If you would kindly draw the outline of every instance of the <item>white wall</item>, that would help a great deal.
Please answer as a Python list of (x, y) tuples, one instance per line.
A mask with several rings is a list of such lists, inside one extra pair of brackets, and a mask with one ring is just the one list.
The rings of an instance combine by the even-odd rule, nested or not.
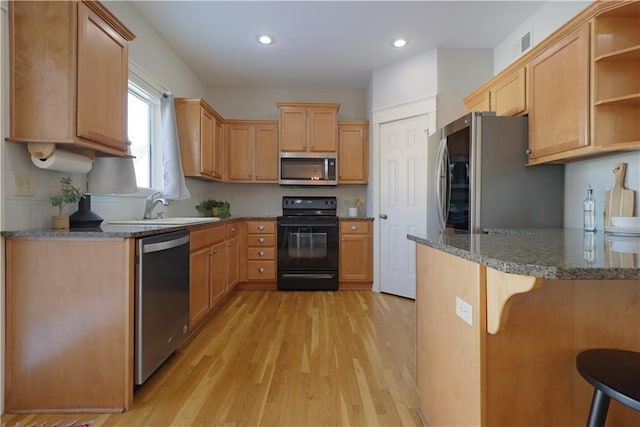
[(234, 88), (210, 87), (206, 99), (224, 118), (233, 119), (259, 119), (278, 120), (277, 102), (316, 102), (339, 103), (339, 120), (367, 120), (367, 94), (365, 89), (342, 90), (338, 89), (317, 89), (257, 88)]
[(493, 66), (493, 49), (446, 49), (438, 48), (437, 53), (437, 114), (436, 123), (438, 128), (442, 127), (464, 114), (464, 108), (463, 99), (491, 78)]
[(589, 5), (589, 1), (548, 1), (541, 6), (534, 14), (519, 26), (494, 48), (493, 56), (494, 66), (494, 74), (497, 74), (513, 62), (521, 55), (520, 48), (521, 37), (528, 31), (532, 30), (532, 46), (537, 44), (548, 36)]
[(626, 187), (636, 191), (634, 216), (640, 215), (640, 152), (636, 151), (631, 153), (614, 155), (565, 165), (565, 227), (575, 227), (579, 228), (583, 227), (582, 203), (587, 194), (587, 189), (590, 184), (594, 191), (594, 196), (596, 200), (596, 226), (598, 230), (603, 230), (605, 193), (613, 187), (614, 183), (613, 169), (617, 163), (627, 163), (626, 182)]
[(372, 110), (389, 107), (415, 100), (437, 95), (437, 50), (430, 51), (384, 67), (374, 70), (372, 74), (370, 85), (370, 104)]

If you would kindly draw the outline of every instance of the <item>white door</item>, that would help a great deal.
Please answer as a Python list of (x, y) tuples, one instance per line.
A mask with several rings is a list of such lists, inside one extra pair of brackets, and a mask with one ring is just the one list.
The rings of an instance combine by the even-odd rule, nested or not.
[(380, 228), (381, 232), (380, 251), (381, 291), (392, 294), (415, 299), (415, 243), (407, 239), (407, 234), (426, 234), (427, 213), (427, 148), (429, 116), (424, 115), (418, 117), (400, 120), (380, 125)]

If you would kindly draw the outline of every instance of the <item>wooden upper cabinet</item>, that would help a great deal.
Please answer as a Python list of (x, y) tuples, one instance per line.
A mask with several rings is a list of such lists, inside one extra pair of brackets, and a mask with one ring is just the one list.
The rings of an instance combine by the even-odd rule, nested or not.
[(228, 138), (227, 142), (228, 162), (228, 179), (231, 181), (251, 181), (254, 177), (254, 161), (255, 151), (254, 153), (255, 137), (254, 126), (250, 124), (242, 124), (234, 123), (228, 125)]
[(278, 126), (275, 124), (259, 124), (255, 125), (255, 172), (254, 176), (256, 181), (277, 183), (278, 179), (278, 163), (279, 159), (278, 150)]
[(529, 82), (529, 161), (535, 163), (539, 158), (589, 146), (588, 128), (589, 108), (589, 33), (590, 23), (585, 23), (562, 38), (531, 60), (528, 66)]
[(229, 120), (226, 124), (226, 151), (228, 155), (228, 168), (227, 180), (234, 182), (246, 182), (277, 183), (278, 179), (278, 129), (277, 122), (271, 121), (251, 121)]
[(344, 121), (338, 123), (338, 184), (364, 184), (368, 183), (369, 143), (368, 133), (369, 125), (368, 121)]
[(11, 125), (8, 140), (29, 143), (63, 144), (115, 155), (126, 154), (127, 126), (128, 44), (135, 36), (99, 2), (35, 2), (13, 1), (9, 3), (10, 39), (10, 72), (11, 76), (10, 99)]
[(509, 73), (497, 80), (490, 90), (491, 111), (495, 111), (497, 116), (515, 116), (525, 112), (527, 108), (526, 101), (526, 68), (524, 67)]
[(337, 152), (337, 115), (339, 104), (297, 103), (286, 103), (278, 102), (280, 121), (280, 135), (279, 144), (281, 152)]
[(490, 95), (490, 91), (483, 87), (475, 92), (464, 99), (465, 109), (466, 112), (481, 111), (491, 111)]
[(183, 168), (185, 176), (215, 180), (221, 180), (223, 169), (223, 149), (221, 116), (208, 104), (202, 98), (174, 98), (174, 104)]
[(465, 108), (466, 112), (477, 111), (492, 111), (501, 116), (514, 116), (526, 113), (526, 69), (524, 66), (516, 70), (508, 72), (489, 82), (464, 99)]

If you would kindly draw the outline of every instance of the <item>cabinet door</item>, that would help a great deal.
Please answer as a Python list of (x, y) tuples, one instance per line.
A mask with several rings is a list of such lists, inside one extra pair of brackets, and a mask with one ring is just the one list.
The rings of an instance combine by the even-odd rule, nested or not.
[(78, 22), (77, 108), (77, 117), (76, 130), (79, 137), (126, 152), (127, 128), (128, 42), (112, 28), (98, 15), (79, 1), (78, 6)]
[(228, 153), (229, 169), (229, 180), (234, 181), (253, 181), (254, 159), (254, 128), (252, 125), (230, 124), (229, 127)]
[(339, 184), (366, 184), (368, 180), (368, 149), (369, 145), (368, 134), (368, 124), (360, 125), (339, 125), (338, 152), (338, 166)]
[(478, 92), (471, 95), (464, 100), (466, 112), (481, 111), (491, 111), (490, 92), (489, 90), (483, 90)]
[(589, 97), (589, 22), (576, 29), (531, 61), (528, 68), (529, 78), (529, 158), (534, 159), (544, 156), (582, 147), (589, 145), (588, 133)]
[(223, 299), (226, 293), (226, 285), (225, 281), (227, 264), (226, 245), (225, 241), (210, 247), (210, 258), (209, 256), (210, 274), (209, 282), (210, 290), (210, 304), (212, 308), (220, 301)]
[(223, 170), (223, 139), (222, 124), (216, 119), (214, 128), (213, 151), (213, 177), (215, 178), (222, 179)]
[(339, 277), (339, 281), (372, 281), (372, 244), (370, 235), (366, 234), (341, 235), (339, 252), (340, 254)]
[(319, 107), (310, 107), (308, 110), (308, 133), (309, 137), (307, 150), (315, 152), (336, 152), (337, 146), (337, 112), (335, 108)]
[(200, 143), (200, 169), (202, 174), (213, 176), (214, 172), (214, 147), (215, 135), (214, 131), (215, 125), (215, 118), (208, 112), (204, 109), (200, 108), (200, 136), (201, 134)]
[(279, 158), (277, 125), (255, 125), (255, 180), (263, 182), (278, 182), (278, 164)]
[(286, 152), (307, 151), (307, 117), (306, 108), (300, 107), (280, 107), (280, 130), (279, 141), (280, 151)]
[(227, 241), (226, 243), (227, 265), (226, 288), (227, 292), (231, 290), (239, 281), (239, 262), (240, 252), (239, 254), (240, 246), (238, 237)]
[(491, 110), (496, 112), (496, 115), (503, 116), (514, 116), (526, 111), (525, 70), (524, 67), (515, 71), (500, 79), (492, 88), (490, 97), (492, 106)]
[(207, 314), (210, 308), (209, 283), (209, 268), (210, 264), (209, 247), (205, 247), (191, 253), (190, 258), (190, 330), (193, 330)]

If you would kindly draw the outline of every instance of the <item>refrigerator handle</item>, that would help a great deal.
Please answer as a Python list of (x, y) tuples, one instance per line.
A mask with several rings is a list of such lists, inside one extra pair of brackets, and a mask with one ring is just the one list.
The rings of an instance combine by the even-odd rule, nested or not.
[(444, 230), (446, 223), (446, 213), (448, 210), (448, 200), (446, 205), (443, 199), (443, 185), (442, 181), (445, 180), (445, 188), (448, 187), (447, 182), (449, 170), (446, 164), (447, 160), (446, 145), (446, 138), (441, 138), (436, 157), (436, 164), (434, 181), (436, 200), (436, 208), (438, 220), (438, 223), (440, 230)]

